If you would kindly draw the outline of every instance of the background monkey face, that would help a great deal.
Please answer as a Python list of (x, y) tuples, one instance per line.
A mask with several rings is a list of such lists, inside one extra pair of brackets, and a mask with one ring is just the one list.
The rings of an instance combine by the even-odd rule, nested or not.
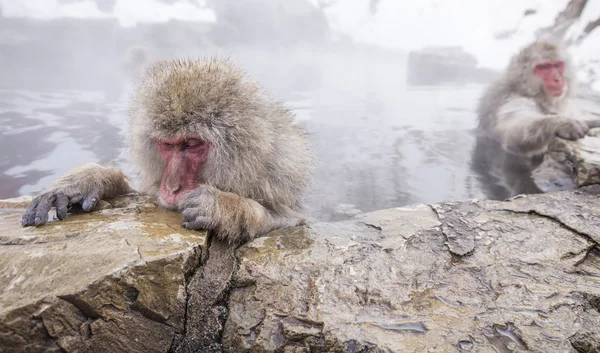
[(181, 197), (196, 188), (201, 181), (200, 178), (202, 170), (210, 149), (210, 144), (195, 136), (186, 136), (182, 137), (166, 138), (156, 140), (156, 145), (160, 153), (164, 166), (164, 170), (160, 186), (159, 197), (160, 201), (167, 207), (176, 207)]
[(537, 64), (534, 69), (534, 74), (541, 79), (545, 93), (549, 96), (555, 97), (563, 95), (565, 81), (564, 76), (565, 63), (561, 60), (557, 60), (555, 61), (545, 61)]

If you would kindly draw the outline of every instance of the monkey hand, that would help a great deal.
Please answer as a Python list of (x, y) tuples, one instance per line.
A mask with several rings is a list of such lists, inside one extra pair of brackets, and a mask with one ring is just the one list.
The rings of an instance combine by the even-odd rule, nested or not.
[(100, 199), (98, 190), (93, 191), (86, 195), (80, 191), (77, 187), (72, 187), (68, 189), (59, 188), (49, 190), (35, 197), (26, 210), (22, 218), (22, 227), (33, 226), (39, 226), (45, 224), (48, 220), (48, 213), (52, 207), (56, 207), (56, 215), (59, 220), (63, 220), (66, 216), (70, 205), (82, 202), (82, 209), (85, 211), (90, 211), (94, 209), (99, 199)]
[(583, 137), (587, 134), (590, 129), (588, 125), (585, 121), (572, 119), (563, 118), (558, 120), (555, 129), (555, 133), (558, 137), (569, 140), (575, 140), (579, 139)]
[(249, 240), (275, 229), (297, 225), (300, 220), (291, 216), (273, 216), (264, 206), (252, 199), (242, 197), (234, 193), (222, 191), (211, 186), (203, 185), (183, 196), (180, 202), (179, 209), (183, 216), (182, 225), (186, 228), (194, 230), (211, 230), (216, 231), (215, 235), (230, 244), (238, 244), (244, 241)]
[(182, 225), (186, 228), (194, 230), (202, 229), (207, 230), (215, 229), (218, 223), (217, 220), (217, 206), (216, 193), (218, 190), (208, 186), (201, 186), (183, 196), (180, 202), (179, 210), (182, 214), (183, 218)]
[(22, 227), (39, 226), (48, 222), (48, 214), (52, 207), (56, 208), (57, 219), (62, 220), (66, 217), (70, 205), (81, 203), (82, 209), (87, 212), (92, 211), (96, 206), (99, 200), (104, 197), (111, 197), (131, 191), (125, 177), (121, 172), (114, 168), (109, 168), (94, 164), (87, 164), (74, 170), (56, 182), (51, 188), (36, 196), (26, 210), (22, 218)]
[(216, 236), (232, 244), (253, 238), (265, 232), (264, 227), (274, 226), (274, 222), (269, 222), (268, 213), (266, 209), (254, 200), (241, 197), (236, 194), (219, 190), (211, 186), (203, 185), (183, 196), (179, 208), (182, 215), (182, 225), (186, 228), (194, 230), (211, 230), (216, 231)]

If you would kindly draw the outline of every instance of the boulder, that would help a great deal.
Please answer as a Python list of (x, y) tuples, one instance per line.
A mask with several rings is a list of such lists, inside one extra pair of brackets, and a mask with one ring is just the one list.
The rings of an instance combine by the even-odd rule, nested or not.
[(156, 208), (149, 198), (132, 195), (107, 202), (92, 214), (77, 214), (38, 228), (20, 228), (20, 216), (29, 198), (0, 201), (0, 351), (21, 352), (245, 352), (434, 352), (446, 351), (495, 352), (592, 352), (600, 350), (600, 204), (600, 184), (571, 191), (517, 197), (503, 202), (474, 200), (390, 209), (357, 215), (351, 220), (315, 223), (276, 231), (239, 247), (234, 255), (233, 249), (214, 240), (208, 243), (206, 234), (182, 229), (178, 214)]
[(499, 75), (498, 73), (490, 69), (478, 67), (477, 59), (471, 54), (466, 52), (460, 47), (428, 47), (418, 51), (413, 51), (409, 53), (407, 65), (407, 84), (416, 86), (423, 85), (458, 84), (473, 83), (487, 83)]
[(176, 335), (184, 333), (187, 300), (186, 285), (206, 254), (206, 233), (189, 231), (180, 226), (180, 217), (176, 213), (158, 209), (144, 197), (129, 196), (104, 203), (103, 210), (87, 214), (70, 215), (66, 221), (55, 221), (38, 228), (21, 228), (20, 221), (24, 206), (31, 200), (26, 197), (0, 202), (0, 337), (0, 352), (165, 352), (169, 350)]
[(593, 128), (587, 136), (575, 141), (570, 141), (561, 139), (557, 139), (549, 146), (549, 153), (540, 165), (532, 172), (532, 176), (537, 186), (544, 192), (553, 191), (569, 190), (579, 187), (590, 185), (600, 184), (600, 128)]
[(223, 333), (223, 345), (233, 352), (442, 352), (460, 351), (481, 352), (594, 352), (600, 350), (600, 250), (597, 245), (600, 240), (600, 185), (575, 191), (520, 197), (505, 202), (489, 201), (445, 202), (438, 205), (391, 209), (364, 214), (351, 221), (313, 224), (309, 226), (274, 232), (241, 247), (237, 253), (239, 264), (235, 284), (229, 295), (229, 316)]
[(578, 187), (587, 185), (600, 184), (600, 128), (596, 128), (591, 130), (590, 134), (579, 140), (570, 143), (570, 152), (568, 155), (575, 171), (575, 182)]

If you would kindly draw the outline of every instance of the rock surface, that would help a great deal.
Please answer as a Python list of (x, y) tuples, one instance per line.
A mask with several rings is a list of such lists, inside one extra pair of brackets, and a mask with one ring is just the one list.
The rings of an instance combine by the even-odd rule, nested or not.
[(230, 313), (223, 336), (223, 344), (232, 352), (250, 351), (255, 352), (439, 352), (461, 351), (482, 352), (595, 352), (600, 350), (600, 252), (598, 245), (600, 238), (600, 187), (594, 186), (577, 191), (522, 197), (505, 202), (492, 201), (446, 202), (438, 205), (384, 210), (362, 215), (352, 221), (314, 224), (308, 227), (276, 232), (247, 244), (238, 250), (239, 270), (229, 298)]
[(236, 251), (237, 271), (231, 249), (214, 241), (209, 248), (205, 233), (188, 231), (180, 227), (178, 214), (156, 209), (146, 198), (136, 196), (109, 202), (104, 209), (88, 214), (72, 215), (66, 220), (38, 228), (20, 228), (19, 219), (27, 199), (0, 202), (0, 351), (13, 352), (381, 352), (596, 352), (600, 350), (600, 202), (600, 186), (589, 186), (573, 191), (519, 197), (506, 201), (463, 201), (384, 210), (359, 215), (347, 221), (318, 223), (277, 231), (245, 244)]
[(112, 205), (104, 203), (105, 209), (89, 214), (72, 215), (65, 221), (57, 221), (38, 228), (21, 228), (20, 220), (27, 197), (0, 202), (0, 300), (0, 352), (165, 352), (169, 350), (176, 335), (184, 333), (187, 300), (186, 287), (189, 278), (200, 265), (206, 253), (206, 233), (186, 230), (180, 226), (180, 218), (176, 213), (158, 210), (147, 198), (132, 196), (111, 201)]
[(600, 184), (600, 128), (596, 128), (591, 131), (591, 135), (571, 143), (571, 152), (569, 155), (575, 171), (575, 182), (578, 187), (595, 184)]
[(533, 178), (540, 189), (546, 192), (552, 191), (571, 190), (580, 187), (590, 185), (600, 184), (600, 128), (593, 128), (588, 135), (581, 139), (573, 141), (558, 139), (550, 145), (549, 154), (544, 160), (532, 173)]

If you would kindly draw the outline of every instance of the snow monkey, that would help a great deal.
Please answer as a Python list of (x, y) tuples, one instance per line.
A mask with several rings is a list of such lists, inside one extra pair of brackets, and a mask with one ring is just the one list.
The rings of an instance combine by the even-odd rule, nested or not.
[[(156, 195), (160, 205), (168, 209), (181, 211), (185, 228), (214, 230), (217, 236), (230, 243), (237, 244), (276, 229), (298, 224), (300, 217), (298, 212), (301, 194), (307, 185), (313, 162), (306, 133), (294, 124), (291, 112), (273, 99), (258, 84), (246, 77), (242, 70), (225, 60), (212, 59), (206, 60), (159, 61), (150, 66), (133, 99), (129, 115), (129, 149), (131, 159), (140, 170), (141, 194)], [(92, 211), (99, 200), (112, 197), (132, 191), (124, 174), (118, 169), (94, 164), (87, 164), (72, 171), (34, 198), (22, 217), (22, 226), (39, 226), (47, 223), (49, 210), (54, 206), (59, 220), (65, 219), (68, 206), (79, 203), (84, 211)]]
[(578, 112), (571, 99), (575, 85), (574, 74), (568, 54), (562, 46), (548, 41), (537, 41), (525, 47), (512, 58), (504, 75), (489, 87), (480, 100), (478, 108), (479, 123), (478, 128), (479, 135), (474, 153), (473, 167), (485, 174), (494, 174), (493, 168), (501, 170), (505, 185), (512, 189), (506, 193), (495, 193), (497, 198), (509, 197), (519, 193), (531, 193), (542, 192), (531, 177), (531, 172), (543, 162), (551, 145), (559, 142), (558, 137), (569, 140), (574, 140), (584, 137), (591, 127), (598, 124), (597, 120), (584, 120), (583, 110)]

